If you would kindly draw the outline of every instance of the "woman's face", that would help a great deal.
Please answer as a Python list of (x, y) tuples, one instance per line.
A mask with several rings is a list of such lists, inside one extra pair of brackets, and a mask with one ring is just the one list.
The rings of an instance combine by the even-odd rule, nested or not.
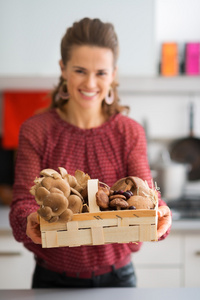
[(86, 108), (92, 108), (97, 106), (101, 107), (101, 104), (103, 100), (108, 93), (111, 83), (113, 82), (116, 71), (114, 70), (113, 63), (113, 54), (111, 50), (107, 48), (96, 47), (88, 46), (77, 46), (72, 49), (71, 58), (65, 67), (61, 60), (60, 64), (63, 78), (67, 80), (67, 86), (70, 97), (69, 101), (73, 101), (73, 103), (77, 105), (83, 109)]

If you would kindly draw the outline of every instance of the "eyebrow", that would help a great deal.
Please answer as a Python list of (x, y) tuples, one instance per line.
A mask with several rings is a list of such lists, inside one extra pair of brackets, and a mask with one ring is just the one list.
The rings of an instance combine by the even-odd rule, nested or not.
[[(80, 69), (84, 71), (88, 70), (87, 69), (79, 66), (74, 66), (71, 68), (76, 69)], [(109, 70), (107, 69), (100, 69), (96, 71), (101, 72), (103, 71), (104, 72)]]

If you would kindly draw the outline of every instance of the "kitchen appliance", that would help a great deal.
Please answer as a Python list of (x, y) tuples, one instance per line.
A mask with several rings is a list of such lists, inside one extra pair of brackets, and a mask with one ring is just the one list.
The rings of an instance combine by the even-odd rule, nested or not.
[(154, 167), (155, 172), (155, 176), (154, 179), (160, 189), (161, 195), (162, 198), (167, 202), (171, 200), (172, 201), (180, 199), (183, 195), (183, 192), (185, 184), (187, 180), (188, 165), (186, 164), (178, 163), (171, 161), (169, 153), (166, 149), (160, 153), (160, 159), (159, 159)]
[(200, 195), (197, 197), (192, 197), (194, 196), (188, 197), (183, 196), (183, 198), (176, 201), (168, 201), (167, 204), (170, 208), (172, 212), (172, 217), (174, 220), (177, 219), (196, 219), (200, 218)]
[(200, 139), (194, 136), (194, 104), (190, 102), (190, 117), (189, 115), (190, 123), (190, 129), (189, 136), (185, 138), (179, 139), (172, 143), (169, 148), (170, 148), (170, 154), (171, 158), (173, 161), (185, 164), (185, 163), (190, 165), (190, 169), (188, 173), (188, 179), (192, 181), (192, 180), (196, 180), (200, 179)]

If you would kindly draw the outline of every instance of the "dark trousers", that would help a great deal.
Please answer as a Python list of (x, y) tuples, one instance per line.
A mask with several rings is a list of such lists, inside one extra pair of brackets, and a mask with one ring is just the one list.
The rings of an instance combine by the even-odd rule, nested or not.
[(92, 278), (87, 279), (67, 277), (64, 273), (62, 274), (52, 271), (42, 267), (37, 264), (34, 272), (33, 277), (32, 288), (74, 288), (105, 287), (136, 287), (136, 278), (134, 268), (132, 263), (131, 263), (117, 270), (114, 266), (112, 272), (97, 276), (93, 276)]

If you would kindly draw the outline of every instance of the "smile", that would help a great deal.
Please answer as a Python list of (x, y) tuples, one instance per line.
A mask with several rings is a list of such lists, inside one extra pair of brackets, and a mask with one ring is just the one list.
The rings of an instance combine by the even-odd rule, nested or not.
[(87, 92), (80, 90), (80, 91), (84, 96), (91, 97), (95, 96), (97, 93), (98, 92)]

